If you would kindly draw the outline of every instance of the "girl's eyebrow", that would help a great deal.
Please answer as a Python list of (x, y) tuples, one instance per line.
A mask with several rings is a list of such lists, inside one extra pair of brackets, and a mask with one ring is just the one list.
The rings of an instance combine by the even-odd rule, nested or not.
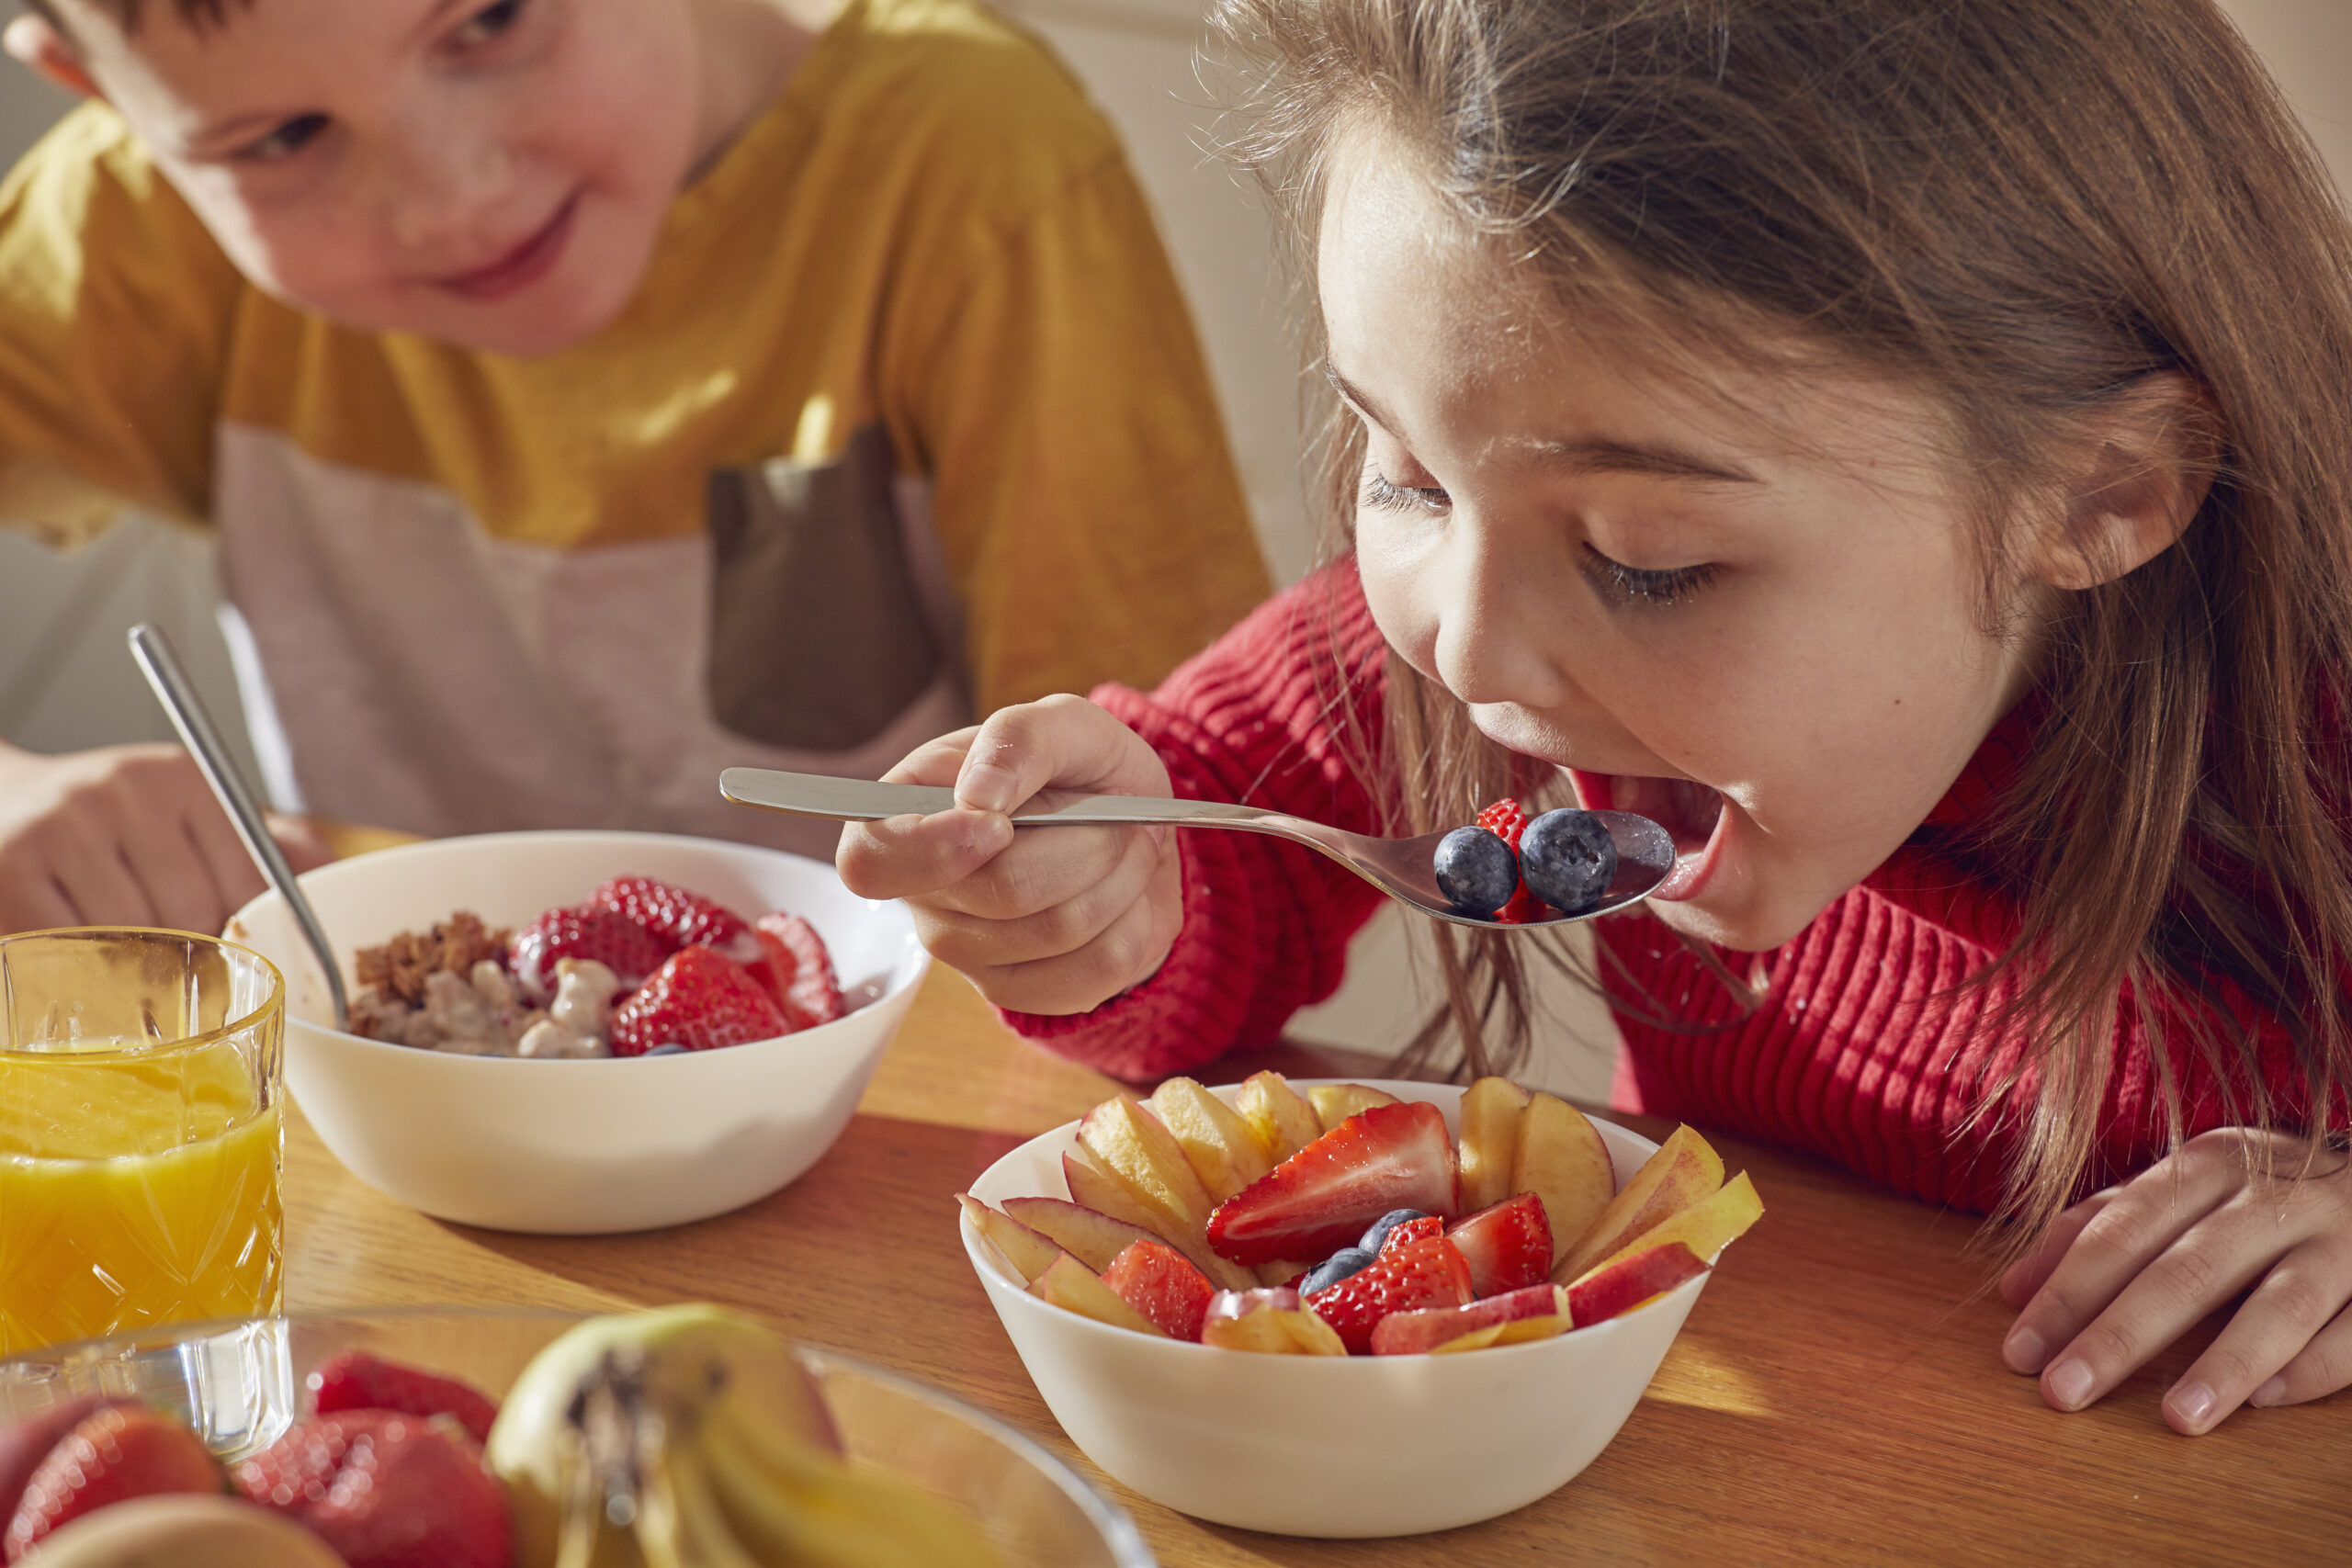
[[(1754, 484), (1761, 482), (1754, 475), (1670, 445), (1590, 437), (1532, 443), (1526, 448), (1539, 462), (1572, 475), (1620, 473), (1709, 483)], [(1385, 430), (1396, 434), (1396, 423), (1377, 401), (1351, 384), (1327, 360), (1322, 367), (1326, 378), (1343, 400)]]

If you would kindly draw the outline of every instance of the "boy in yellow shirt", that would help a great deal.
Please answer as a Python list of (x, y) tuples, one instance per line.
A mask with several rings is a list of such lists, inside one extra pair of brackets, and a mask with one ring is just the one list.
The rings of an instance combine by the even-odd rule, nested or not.
[[(1262, 570), (1182, 302), (1109, 128), (1041, 48), (967, 0), (48, 0), (7, 32), (10, 51), (90, 96), (0, 187), (0, 516), (65, 538), (128, 502), (217, 530), (240, 677), (271, 795), (284, 807), (433, 835), (530, 826), (626, 826), (796, 842), (806, 826), (725, 807), (715, 775), (732, 763), (873, 775), (968, 713), (1109, 679), (1148, 684), (1264, 593)], [(0, 747), (0, 928), (136, 919), (208, 930), (254, 884), (183, 763), (138, 750), (45, 759)]]

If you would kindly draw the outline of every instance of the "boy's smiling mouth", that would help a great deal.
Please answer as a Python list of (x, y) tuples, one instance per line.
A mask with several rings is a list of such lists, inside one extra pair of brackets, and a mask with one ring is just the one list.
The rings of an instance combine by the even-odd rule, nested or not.
[(491, 302), (508, 297), (543, 277), (560, 261), (570, 235), (580, 199), (577, 192), (566, 199), (541, 228), (500, 257), (483, 266), (434, 279), (436, 287), (478, 302)]
[(1729, 819), (1723, 795), (1712, 787), (1690, 779), (1597, 773), (1571, 768), (1567, 770), (1581, 803), (1587, 809), (1628, 811), (1652, 819), (1667, 829), (1677, 850), (1676, 865), (1650, 897), (1671, 901), (1693, 898), (1704, 888), (1721, 857), (1725, 827)]

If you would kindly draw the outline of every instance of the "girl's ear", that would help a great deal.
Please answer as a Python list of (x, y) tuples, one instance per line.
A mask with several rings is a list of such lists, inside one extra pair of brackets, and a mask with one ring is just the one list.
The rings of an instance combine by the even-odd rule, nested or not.
[(0, 34), (0, 44), (10, 56), (59, 86), (85, 98), (100, 99), (104, 96), (62, 33), (46, 17), (26, 13), (14, 18)]
[(2069, 591), (2087, 590), (2127, 574), (2171, 546), (2195, 518), (2212, 483), (2222, 447), (2220, 414), (2201, 383), (2183, 372), (2168, 371), (2145, 374), (2122, 391), (2096, 422), (2062, 494), (2063, 514), (2037, 552), (2031, 575), (2051, 587)]

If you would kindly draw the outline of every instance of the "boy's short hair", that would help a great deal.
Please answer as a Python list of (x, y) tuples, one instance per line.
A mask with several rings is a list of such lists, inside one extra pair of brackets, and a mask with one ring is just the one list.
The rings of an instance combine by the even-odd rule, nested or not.
[[(223, 25), (227, 19), (229, 0), (172, 0), (172, 5), (183, 21), (197, 29)], [(136, 29), (143, 0), (94, 0), (95, 4), (109, 13), (127, 34)], [(66, 25), (54, 8), (52, 0), (23, 0), (24, 6), (63, 32)], [(252, 0), (242, 0), (243, 4), (250, 5)]]

